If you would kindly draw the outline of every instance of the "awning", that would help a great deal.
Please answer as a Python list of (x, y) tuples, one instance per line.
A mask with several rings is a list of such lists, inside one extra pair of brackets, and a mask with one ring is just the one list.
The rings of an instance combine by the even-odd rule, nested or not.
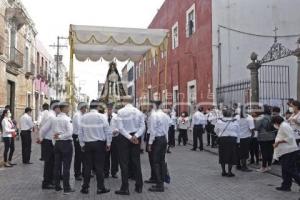
[(120, 61), (125, 61), (129, 59), (132, 61), (139, 61), (143, 55), (153, 48), (157, 48), (163, 45), (166, 38), (167, 38), (168, 30), (162, 29), (147, 29), (125, 28), (101, 27), (93, 26), (71, 25), (70, 28), (70, 35), (72, 38), (72, 42), (73, 52), (77, 60), (84, 61), (88, 59), (92, 61), (97, 61), (102, 58), (107, 61), (111, 61), (115, 58)]

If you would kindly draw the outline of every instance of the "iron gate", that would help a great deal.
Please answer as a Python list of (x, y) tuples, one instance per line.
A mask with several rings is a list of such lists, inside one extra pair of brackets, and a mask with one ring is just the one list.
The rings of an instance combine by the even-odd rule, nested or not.
[[(286, 103), (290, 95), (289, 69), (289, 66), (275, 65), (262, 65), (259, 71), (259, 95), (261, 103), (270, 105), (275, 106), (279, 106), (282, 110), (286, 110)], [(251, 94), (251, 80), (243, 80), (245, 81), (240, 81), (221, 86), (216, 89), (217, 97), (217, 102), (218, 104), (222, 103), (229, 106), (235, 103), (245, 104), (250, 102)]]

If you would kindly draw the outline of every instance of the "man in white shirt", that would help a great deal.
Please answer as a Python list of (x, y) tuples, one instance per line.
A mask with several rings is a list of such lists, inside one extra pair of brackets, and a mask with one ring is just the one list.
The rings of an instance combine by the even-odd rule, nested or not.
[(122, 178), (122, 185), (119, 191), (114, 192), (119, 195), (129, 195), (128, 171), (128, 167), (129, 159), (133, 159), (132, 160), (133, 167), (135, 171), (135, 179), (136, 181), (135, 190), (138, 194), (142, 192), (143, 183), (140, 159), (140, 142), (141, 138), (144, 133), (145, 129), (145, 125), (143, 113), (136, 108), (132, 104), (132, 97), (127, 96), (122, 99), (125, 106), (118, 111), (118, 129), (121, 135), (118, 140), (118, 149)]
[(198, 146), (198, 139), (200, 144), (199, 148), (201, 152), (202, 150), (203, 152), (203, 138), (204, 128), (207, 122), (206, 118), (203, 112), (203, 108), (201, 107), (199, 107), (197, 111), (196, 111), (192, 117), (193, 136), (193, 147), (191, 150), (195, 152)]
[(33, 110), (29, 107), (27, 107), (26, 109), (25, 107), (25, 112), (20, 119), (21, 138), (22, 144), (22, 160), (24, 164), (32, 164), (30, 161), (31, 150), (32, 140), (31, 134), (34, 126), (31, 115), (32, 111)]
[(160, 109), (161, 101), (153, 101), (154, 105), (157, 109), (153, 112), (152, 111), (150, 122), (150, 135), (149, 142), (148, 151), (152, 153), (153, 159), (153, 164), (156, 177), (156, 185), (149, 188), (149, 191), (154, 192), (163, 192), (164, 190), (164, 181), (166, 169), (165, 168), (165, 156), (167, 148), (168, 136), (169, 129), (171, 122), (171, 120), (169, 116)]
[(97, 183), (97, 194), (101, 194), (110, 192), (110, 190), (105, 188), (104, 181), (104, 167), (105, 157), (106, 151), (109, 151), (111, 146), (112, 137), (109, 125), (104, 115), (98, 112), (100, 104), (97, 100), (93, 100), (90, 105), (90, 112), (83, 115), (81, 119), (81, 123), (78, 136), (80, 144), (84, 152), (84, 161), (85, 165), (84, 172), (84, 179), (81, 191), (84, 195), (89, 193), (90, 174), (93, 167), (95, 168)]
[(68, 103), (64, 102), (59, 104), (59, 108), (61, 112), (56, 117), (53, 122), (54, 140), (55, 140), (54, 157), (55, 160), (54, 165), (54, 174), (55, 190), (58, 191), (62, 190), (60, 183), (61, 173), (61, 166), (63, 166), (63, 172), (62, 176), (63, 180), (63, 185), (64, 193), (67, 194), (75, 191), (70, 187), (70, 171), (72, 159), (73, 152), (72, 139), (73, 129), (72, 125), (71, 118), (66, 115), (69, 113), (69, 107)]
[(87, 104), (84, 102), (80, 102), (78, 105), (78, 110), (73, 117), (72, 121), (73, 127), (73, 136), (72, 134), (73, 140), (75, 153), (74, 160), (74, 172), (75, 180), (80, 181), (82, 181), (82, 176), (84, 171), (83, 166), (83, 155), (79, 141), (78, 134), (79, 134), (80, 124), (82, 116), (86, 113), (87, 109)]
[[(38, 141), (41, 145), (44, 164), (43, 176), (42, 189), (54, 189), (53, 180), (54, 182), (54, 151), (53, 138), (54, 132), (53, 127), (53, 123), (56, 118), (57, 114), (59, 114), (60, 113), (59, 102), (58, 100), (55, 100), (51, 101), (50, 106), (51, 110), (49, 112), (47, 116), (47, 119), (45, 119), (45, 123), (41, 123), (40, 129), (39, 131), (40, 137)], [(43, 119), (45, 116), (44, 114)], [(41, 120), (44, 121), (44, 119)]]
[[(47, 121), (49, 116), (48, 117), (49, 113), (49, 105), (48, 103), (44, 103), (42, 106), (43, 111), (41, 112), (40, 113), (38, 117), (37, 124), (39, 130)], [(41, 145), (41, 156), (40, 160), (42, 161), (44, 160), (43, 157), (43, 146)], [(37, 143), (41, 144), (40, 143), (41, 142), (39, 136), (37, 142)]]
[(117, 128), (117, 113), (116, 115), (113, 111), (113, 106), (112, 104), (108, 104), (107, 107), (107, 111), (105, 114), (105, 118), (109, 124), (109, 127), (112, 134), (112, 141), (110, 151), (108, 151), (106, 152), (104, 169), (105, 178), (108, 178), (111, 171), (111, 173), (112, 178), (119, 178), (117, 177), (118, 169), (118, 154), (117, 143), (117, 139), (119, 135), (119, 132)]

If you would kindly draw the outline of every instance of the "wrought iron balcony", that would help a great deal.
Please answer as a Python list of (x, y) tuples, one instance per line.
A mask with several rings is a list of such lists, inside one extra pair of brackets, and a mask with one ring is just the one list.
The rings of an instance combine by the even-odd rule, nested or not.
[(18, 68), (22, 68), (23, 66), (23, 54), (18, 50), (14, 47), (10, 47), (9, 51), (9, 53), (10, 51), (9, 56), (10, 54), (8, 64), (14, 67)]

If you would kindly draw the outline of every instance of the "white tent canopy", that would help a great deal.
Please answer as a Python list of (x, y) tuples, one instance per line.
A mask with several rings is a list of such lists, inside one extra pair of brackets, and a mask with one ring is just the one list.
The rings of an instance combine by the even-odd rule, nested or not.
[(142, 57), (146, 53), (153, 48), (160, 47), (164, 42), (167, 37), (168, 30), (160, 29), (146, 29), (124, 28), (101, 27), (93, 26), (71, 25), (70, 28), (70, 35), (72, 38), (72, 46), (76, 59), (80, 61), (84, 61), (88, 59), (92, 61), (97, 61), (102, 58), (107, 61), (111, 61), (115, 58), (120, 61), (125, 61), (129, 59), (132, 61), (139, 61)]

